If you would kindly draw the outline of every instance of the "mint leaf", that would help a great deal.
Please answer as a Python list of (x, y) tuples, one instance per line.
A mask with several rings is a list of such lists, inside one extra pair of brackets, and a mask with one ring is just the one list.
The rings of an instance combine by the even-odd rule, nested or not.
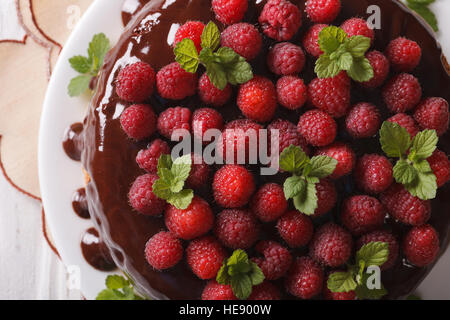
[(436, 17), (434, 13), (428, 8), (428, 4), (429, 4), (435, 1), (422, 1), (417, 0), (413, 1), (408, 1), (407, 3), (409, 8), (411, 9), (421, 16), (431, 27), (435, 32), (439, 31), (438, 26), (438, 22)]
[(315, 211), (318, 206), (318, 200), (316, 188), (315, 183), (307, 182), (306, 188), (304, 192), (299, 194), (293, 198), (294, 205), (297, 210), (307, 215), (313, 215)]
[(220, 90), (226, 89), (225, 88), (228, 82), (227, 74), (221, 65), (215, 62), (212, 62), (207, 64), (207, 75), (214, 86)]
[(422, 300), (418, 295), (412, 294), (410, 295), (405, 299), (408, 300)]
[(319, 78), (329, 78), (334, 77), (339, 74), (341, 70), (337, 61), (336, 60), (332, 60), (328, 55), (321, 55), (316, 62), (315, 68), (315, 72)]
[(331, 273), (327, 281), (327, 285), (328, 289), (332, 292), (348, 292), (356, 289), (357, 285), (357, 284), (354, 278), (356, 276), (350, 271), (348, 272), (335, 272)]
[(131, 282), (122, 276), (116, 275), (111, 275), (106, 278), (105, 283), (107, 289), (102, 290), (97, 296), (95, 300), (143, 300), (143, 298), (135, 293)]
[(437, 188), (436, 177), (433, 172), (423, 172), (417, 171), (417, 177), (412, 183), (403, 185), (412, 195), (424, 200), (435, 199), (436, 195)]
[(301, 177), (297, 176), (294, 176), (287, 178), (285, 182), (283, 187), (284, 193), (286, 199), (290, 199), (300, 194), (303, 194), (306, 190), (307, 183), (306, 180)]
[(225, 69), (226, 71), (228, 82), (233, 85), (236, 85), (245, 83), (252, 79), (254, 75), (251, 66), (243, 57), (239, 57), (239, 59), (234, 63), (230, 65), (227, 65)]
[(233, 253), (231, 257), (227, 259), (227, 264), (226, 264), (229, 269), (229, 274), (232, 276), (241, 273), (247, 273), (250, 271), (251, 267), (249, 263), (248, 255), (245, 251), (241, 249), (236, 249)]
[(374, 77), (374, 72), (372, 67), (368, 59), (364, 57), (362, 58), (354, 58), (352, 66), (347, 70), (347, 73), (349, 77), (358, 82), (364, 82), (368, 81)]
[(411, 145), (411, 141), (410, 136), (406, 129), (398, 125), (398, 124), (387, 121), (383, 122), (383, 123), (379, 132), (380, 136), (380, 141), (382, 149), (388, 157), (396, 157), (400, 158), (404, 155)]
[(157, 170), (158, 177), (162, 175), (162, 170), (165, 169), (170, 170), (172, 166), (173, 163), (171, 155), (163, 154), (159, 157), (157, 167), (158, 172)]
[(72, 79), (69, 84), (68, 89), (68, 93), (70, 97), (78, 96), (82, 94), (88, 89), (89, 89), (89, 86), (92, 76), (88, 75), (81, 75)]
[(365, 273), (361, 282), (361, 285), (358, 285), (355, 289), (356, 296), (361, 300), (368, 299), (372, 300), (376, 300), (380, 299), (388, 293), (382, 284), (380, 289), (369, 289), (367, 286), (367, 282), (369, 275)]
[(197, 71), (199, 64), (199, 56), (197, 50), (193, 41), (188, 38), (186, 38), (179, 42), (178, 42), (174, 49), (175, 59), (186, 72), (194, 73)]
[(265, 278), (264, 274), (257, 264), (251, 261), (251, 263), (250, 261), (251, 267), (250, 278), (253, 286), (255, 286), (260, 284), (263, 282)]
[(106, 277), (105, 283), (107, 288), (110, 289), (119, 289), (124, 288), (124, 287), (129, 285), (129, 281), (125, 278), (123, 276), (115, 275), (110, 275)]
[(216, 281), (221, 284), (229, 285), (231, 282), (231, 277), (228, 273), (227, 265), (224, 263), (219, 270), (216, 276)]
[(96, 74), (104, 62), (104, 58), (106, 54), (110, 48), (110, 42), (104, 33), (100, 33), (95, 35), (89, 45), (88, 52), (89, 59), (93, 64), (93, 69)]
[(311, 168), (309, 173), (308, 176), (310, 176), (320, 178), (324, 178), (332, 174), (335, 169), (337, 164), (337, 160), (331, 157), (325, 156), (315, 156), (311, 158), (310, 163)]
[(92, 62), (86, 57), (79, 55), (69, 58), (69, 62), (72, 68), (76, 71), (82, 74), (87, 73), (91, 70), (91, 68)]
[(171, 169), (172, 174), (179, 179), (179, 180), (184, 182), (184, 181), (188, 179), (191, 170), (192, 162), (192, 158), (190, 154), (177, 158), (173, 163)]
[(435, 2), (435, 0), (407, 0), (408, 5), (409, 4), (413, 4), (428, 5)]
[(191, 203), (194, 196), (194, 194), (193, 190), (189, 189), (185, 189), (177, 193), (173, 192), (166, 201), (178, 209), (184, 210), (188, 208)]
[(169, 199), (172, 194), (171, 188), (171, 184), (165, 180), (163, 179), (159, 179), (154, 182), (152, 189), (153, 193), (159, 198), (166, 200)]
[(414, 156), (411, 156), (415, 159), (425, 159), (431, 156), (435, 150), (438, 142), (438, 137), (435, 130), (423, 130), (417, 134), (414, 138), (412, 142), (412, 146), (410, 152)]
[(220, 34), (221, 36), (219, 29), (216, 24), (210, 21), (205, 27), (201, 36), (201, 44), (202, 48), (208, 48), (214, 51), (219, 47), (220, 43)]
[(215, 55), (215, 58), (223, 64), (224, 66), (231, 65), (235, 64), (242, 57), (239, 55), (232, 49), (228, 47), (222, 47), (217, 50), (217, 51)]
[(384, 242), (371, 242), (364, 245), (357, 251), (356, 256), (356, 260), (359, 264), (359, 261), (364, 261), (365, 266), (380, 266), (386, 262), (388, 258), (389, 254), (389, 247), (388, 243)]
[(243, 300), (247, 299), (251, 294), (252, 292), (252, 283), (250, 277), (246, 274), (239, 274), (231, 278), (231, 284), (232, 290), (234, 294), (238, 299)]
[(324, 28), (319, 34), (318, 42), (320, 47), (323, 52), (327, 54), (331, 54), (339, 48), (341, 44), (343, 44), (347, 37), (347, 35), (344, 30), (338, 27), (333, 26), (329, 26)]
[(337, 64), (340, 70), (344, 70), (347, 71), (351, 69), (353, 65), (354, 61), (352, 54), (348, 52), (346, 52), (339, 56), (339, 57), (337, 60)]
[(405, 160), (399, 160), (396, 164), (393, 169), (393, 175), (396, 181), (397, 182), (403, 184), (408, 184), (413, 182), (417, 177), (417, 173), (415, 168)]
[(347, 49), (350, 54), (355, 58), (361, 58), (365, 56), (365, 54), (370, 47), (371, 45), (371, 40), (370, 38), (358, 35), (359, 36), (352, 36), (348, 41), (346, 44)]
[(284, 149), (280, 155), (279, 164), (280, 168), (286, 172), (295, 173), (299, 172), (305, 164), (307, 160), (307, 156), (299, 146), (290, 145), (290, 146)]

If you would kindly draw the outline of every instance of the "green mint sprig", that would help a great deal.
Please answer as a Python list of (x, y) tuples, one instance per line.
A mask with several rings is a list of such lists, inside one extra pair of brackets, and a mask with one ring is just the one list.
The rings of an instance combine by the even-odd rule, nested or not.
[(403, 184), (404, 186), (412, 195), (424, 200), (432, 199), (436, 197), (437, 185), (435, 176), (427, 160), (433, 153), (436, 148), (438, 137), (435, 130), (425, 130), (418, 133), (412, 140), (406, 129), (395, 123), (385, 121), (380, 130), (380, 141), (382, 149), (387, 156), (393, 158), (399, 158), (393, 169), (393, 175), (397, 183)]
[(139, 295), (135, 293), (131, 281), (122, 276), (116, 275), (109, 275), (105, 281), (106, 289), (103, 290), (97, 295), (96, 300), (144, 300), (144, 298)]
[(165, 200), (170, 204), (179, 209), (185, 210), (190, 204), (194, 196), (193, 190), (189, 189), (184, 189), (185, 183), (189, 176), (191, 170), (192, 162), (191, 155), (185, 155), (176, 159), (173, 161), (170, 155), (163, 155), (158, 159), (157, 172), (159, 179), (154, 182), (153, 187), (153, 193), (158, 197)]
[(88, 47), (88, 56), (77, 55), (69, 59), (69, 63), (73, 69), (81, 74), (71, 80), (68, 86), (68, 93), (70, 97), (78, 96), (84, 93), (89, 87), (90, 82), (93, 77), (97, 76), (98, 73), (103, 64), (105, 55), (110, 50), (110, 40), (102, 33), (93, 36), (93, 38)]
[(322, 179), (332, 174), (335, 169), (337, 164), (337, 160), (331, 157), (325, 156), (316, 156), (309, 158), (301, 147), (291, 145), (284, 149), (280, 156), (279, 165), (281, 169), (292, 174), (284, 183), (284, 193), (287, 200), (293, 199), (295, 208), (306, 215), (313, 215), (318, 205), (318, 200), (316, 188), (316, 184)]
[(220, 32), (216, 24), (209, 22), (205, 28), (201, 36), (201, 43), (202, 49), (199, 54), (192, 39), (185, 38), (176, 45), (174, 49), (175, 59), (185, 71), (192, 73), (196, 73), (201, 63), (206, 69), (207, 75), (214, 86), (221, 90), (225, 88), (228, 83), (235, 85), (245, 83), (253, 78), (253, 74), (251, 66), (245, 59), (230, 48), (226, 47), (218, 48), (220, 44)]
[(216, 280), (219, 284), (230, 285), (235, 296), (239, 299), (243, 300), (248, 298), (252, 292), (252, 287), (261, 284), (265, 278), (263, 273), (256, 263), (250, 260), (246, 252), (240, 249), (234, 251), (232, 255), (227, 259), (224, 262), (217, 274)]
[(407, 0), (407, 6), (421, 16), (432, 28), (435, 32), (439, 31), (437, 19), (434, 13), (429, 9), (429, 5), (435, 2), (435, 0)]
[(365, 56), (366, 51), (371, 47), (371, 39), (360, 35), (356, 36), (348, 37), (347, 33), (341, 28), (335, 26), (331, 26), (323, 29), (319, 34), (318, 42), (321, 49), (324, 53), (316, 60), (315, 71), (319, 78), (328, 78), (336, 76), (342, 71), (346, 71), (349, 77), (356, 81), (361, 82), (369, 81), (374, 75), (373, 69), (369, 61)]
[(369, 289), (367, 286), (367, 281), (370, 275), (365, 270), (370, 266), (380, 266), (386, 262), (389, 256), (389, 245), (384, 242), (371, 242), (361, 247), (361, 248), (356, 254), (355, 265), (348, 265), (348, 270), (344, 272), (335, 272), (330, 275), (327, 284), (328, 289), (333, 292), (345, 292), (354, 291), (358, 299), (379, 299), (388, 293), (382, 284), (380, 289)]

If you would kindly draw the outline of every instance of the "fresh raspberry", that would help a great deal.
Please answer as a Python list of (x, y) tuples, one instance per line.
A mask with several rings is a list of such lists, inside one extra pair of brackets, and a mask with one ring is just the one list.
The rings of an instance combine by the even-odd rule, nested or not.
[(205, 72), (199, 79), (198, 90), (198, 94), (202, 102), (208, 105), (216, 107), (220, 107), (226, 104), (230, 97), (232, 93), (232, 89), (229, 83), (222, 91), (214, 86)]
[(167, 99), (176, 100), (180, 100), (195, 94), (198, 80), (196, 73), (190, 73), (182, 69), (180, 65), (176, 61), (164, 67), (158, 71), (156, 78), (157, 87), (159, 95), (163, 98)]
[(186, 180), (186, 184), (193, 189), (197, 189), (203, 187), (210, 180), (211, 170), (210, 166), (203, 161), (203, 157), (200, 155), (192, 153), (191, 155), (192, 159), (192, 164), (190, 173), (188, 179)]
[(427, 224), (422, 226), (414, 227), (408, 232), (403, 241), (403, 250), (408, 261), (418, 267), (423, 267), (428, 265), (435, 261), (439, 252), (439, 236), (436, 230), (430, 225)]
[(337, 192), (334, 184), (331, 180), (327, 179), (321, 179), (316, 185), (316, 192), (318, 200), (318, 206), (314, 212), (313, 218), (319, 217), (325, 214), (333, 209), (337, 201)]
[(347, 262), (351, 255), (352, 251), (353, 242), (351, 234), (341, 227), (333, 223), (328, 223), (319, 228), (314, 235), (312, 240), (309, 245), (310, 255), (314, 260), (324, 265), (332, 267), (337, 267)]
[[(227, 164), (231, 164), (231, 160), (234, 163), (238, 163), (238, 159), (239, 161), (242, 153), (244, 163), (248, 163), (251, 154), (257, 156), (260, 131), (264, 128), (254, 121), (246, 119), (239, 119), (230, 122), (226, 125), (222, 133), (222, 135), (217, 144), (217, 153), (223, 158)], [(254, 139), (256, 143), (253, 143)]]
[(276, 110), (277, 104), (277, 99), (275, 86), (269, 79), (259, 76), (255, 76), (253, 79), (240, 86), (238, 91), (237, 104), (239, 108), (246, 117), (252, 120), (260, 122), (266, 122), (272, 119)]
[(302, 24), (302, 18), (300, 10), (297, 6), (286, 0), (268, 0), (264, 7), (258, 20), (265, 35), (278, 41), (288, 41), (294, 36)]
[(270, 70), (274, 73), (278, 75), (292, 75), (297, 74), (301, 72), (305, 64), (305, 56), (303, 51), (300, 47), (288, 42), (277, 43), (276, 45), (269, 50), (267, 57), (267, 63)]
[(333, 179), (337, 179), (350, 173), (353, 169), (355, 162), (356, 157), (354, 152), (350, 146), (344, 143), (340, 142), (336, 142), (328, 146), (320, 148), (317, 152), (317, 155), (322, 155), (334, 158), (338, 162), (335, 169), (330, 177)]
[(256, 221), (248, 211), (235, 209), (229, 209), (221, 212), (217, 217), (214, 229), (215, 234), (220, 241), (227, 247), (234, 249), (246, 249), (251, 247), (257, 240), (259, 233), (259, 227)]
[(139, 140), (146, 138), (152, 135), (156, 130), (156, 116), (151, 106), (143, 104), (139, 104), (137, 105), (133, 105), (125, 109), (122, 113), (120, 117), (120, 122), (122, 128), (129, 138)]
[(276, 280), (284, 276), (289, 269), (292, 261), (292, 257), (288, 249), (282, 246), (278, 242), (265, 240), (257, 243), (255, 247), (256, 251), (264, 256), (264, 258), (257, 258), (253, 259), (258, 265), (264, 273), (265, 279), (270, 280)]
[(411, 138), (415, 137), (416, 135), (420, 130), (417, 124), (414, 119), (410, 116), (404, 113), (398, 113), (393, 116), (387, 119), (386, 121), (398, 124), (401, 127), (405, 128), (409, 134)]
[(316, 107), (327, 112), (334, 117), (338, 118), (344, 116), (347, 112), (350, 105), (350, 80), (345, 72), (343, 72), (332, 78), (322, 78), (324, 79), (317, 78), (313, 79), (308, 86), (308, 96), (312, 104)]
[(359, 188), (364, 191), (371, 194), (377, 194), (386, 190), (393, 182), (393, 167), (389, 160), (385, 156), (374, 154), (366, 154), (357, 160), (354, 172), (355, 181)]
[(155, 269), (160, 271), (166, 269), (170, 268), (176, 265), (181, 259), (183, 255), (183, 248), (180, 241), (174, 236), (169, 232), (161, 231), (151, 237), (148, 241), (145, 246), (145, 255), (148, 263)]
[(381, 194), (380, 200), (393, 218), (407, 225), (419, 226), (425, 224), (431, 216), (431, 206), (429, 200), (422, 200), (414, 196), (400, 184), (393, 184), (388, 190)]
[(202, 293), (202, 295), (201, 299), (204, 300), (237, 300), (232, 290), (231, 285), (223, 285), (216, 282), (216, 280), (210, 280), (205, 287)]
[(422, 101), (416, 109), (414, 114), (414, 118), (422, 129), (434, 129), (440, 137), (442, 135), (448, 130), (449, 124), (449, 107), (448, 103), (445, 99), (437, 97), (432, 97), (426, 99)]
[(306, 51), (311, 55), (316, 58), (323, 54), (323, 51), (321, 50), (318, 42), (318, 38), (321, 31), (329, 25), (326, 24), (315, 24), (308, 30), (303, 39), (303, 46)]
[(250, 204), (251, 210), (262, 222), (268, 222), (276, 220), (286, 211), (288, 203), (284, 195), (283, 188), (279, 185), (275, 183), (267, 183), (260, 188), (255, 194), (252, 199)]
[(186, 240), (190, 240), (205, 234), (213, 227), (214, 216), (208, 203), (198, 196), (194, 196), (189, 206), (185, 209), (178, 209), (170, 204), (165, 213), (165, 223), (167, 228), (177, 237)]
[(281, 105), (291, 110), (296, 110), (300, 108), (304, 105), (307, 100), (307, 86), (305, 85), (303, 80), (295, 76), (284, 76), (279, 79), (276, 86), (278, 101)]
[(314, 146), (325, 146), (332, 143), (335, 139), (337, 132), (337, 125), (334, 119), (327, 113), (323, 111), (317, 109), (308, 111), (301, 116), (297, 127), (298, 131), (306, 140), (310, 144)]
[(360, 83), (362, 86), (368, 88), (376, 88), (382, 85), (388, 77), (390, 69), (390, 65), (389, 61), (384, 54), (378, 51), (374, 50), (366, 53), (366, 57), (369, 61), (373, 69), (374, 74), (373, 78), (368, 81)]
[(356, 298), (356, 294), (354, 290), (347, 292), (333, 292), (329, 290), (327, 286), (327, 282), (329, 277), (333, 272), (331, 272), (326, 278), (324, 282), (323, 290), (322, 294), (324, 299), (327, 300), (355, 300)]
[(205, 26), (202, 22), (196, 21), (189, 21), (179, 27), (175, 35), (175, 37), (173, 45), (174, 47), (185, 38), (190, 39), (193, 41), (199, 53), (202, 49), (201, 44), (201, 36), (203, 32)]
[(371, 43), (373, 44), (375, 36), (374, 31), (374, 30), (370, 28), (365, 20), (360, 18), (350, 18), (342, 23), (340, 27), (347, 33), (348, 37), (356, 36), (359, 35), (367, 37), (371, 39)]
[(347, 132), (354, 138), (368, 138), (376, 135), (381, 125), (381, 117), (377, 107), (369, 103), (362, 102), (352, 107), (347, 116), (345, 120), (346, 128)]
[(155, 80), (155, 72), (151, 66), (143, 62), (138, 62), (127, 66), (120, 71), (117, 77), (116, 92), (121, 99), (131, 102), (143, 102), (151, 96), (154, 90)]
[(310, 218), (303, 214), (298, 211), (289, 211), (280, 218), (277, 223), (277, 228), (278, 232), (283, 240), (292, 248), (301, 247), (307, 245), (311, 239), (313, 235), (313, 224)]
[(214, 278), (221, 267), (227, 255), (226, 251), (214, 237), (208, 236), (191, 241), (186, 250), (186, 259), (188, 264), (195, 275), (204, 280)]
[(306, 6), (305, 10), (310, 20), (316, 23), (329, 23), (333, 21), (338, 15), (341, 9), (341, 0), (309, 0), (306, 2)]
[(322, 268), (313, 260), (310, 257), (304, 256), (296, 259), (289, 271), (285, 281), (286, 290), (291, 294), (302, 299), (310, 299), (321, 293), (324, 282), (324, 274)]
[(203, 137), (206, 131), (212, 129), (216, 129), (220, 131), (223, 129), (223, 120), (222, 116), (219, 112), (214, 109), (208, 108), (202, 108), (194, 111), (192, 118), (192, 129), (194, 137), (205, 144), (207, 144), (211, 141), (204, 141)]
[(248, 7), (248, 0), (212, 0), (212, 8), (215, 14), (217, 20), (227, 25), (230, 25), (238, 22), (243, 19)]
[(262, 283), (252, 288), (252, 293), (249, 297), (248, 300), (280, 300), (281, 298), (281, 294), (279, 289), (269, 281), (265, 281)]
[(137, 211), (142, 214), (152, 216), (156, 216), (162, 213), (166, 205), (165, 201), (157, 197), (153, 192), (153, 184), (159, 177), (154, 174), (147, 174), (140, 176), (135, 180), (130, 189), (128, 196), (131, 206)]
[(272, 130), (278, 130), (278, 138), (274, 137), (274, 143), (278, 143), (279, 149), (280, 154), (283, 150), (291, 145), (300, 146), (305, 153), (309, 155), (310, 151), (308, 145), (305, 139), (299, 134), (297, 130), (297, 126), (291, 122), (287, 120), (282, 119), (278, 119), (269, 124), (267, 128), (268, 132), (268, 141), (272, 147)]
[(215, 173), (213, 184), (212, 186), (215, 200), (219, 205), (225, 208), (236, 208), (241, 207), (247, 204), (255, 189), (255, 183), (252, 175), (245, 167), (237, 165), (225, 165)]
[(238, 23), (232, 25), (228, 27), (222, 32), (221, 37), (221, 45), (224, 47), (228, 47), (234, 50), (238, 54), (245, 58), (248, 62), (257, 56), (261, 49), (262, 45), (262, 39), (261, 35), (254, 25), (246, 23)]
[(386, 49), (386, 54), (394, 70), (400, 72), (409, 72), (413, 70), (420, 62), (422, 54), (420, 46), (416, 42), (403, 37), (399, 37), (391, 41)]
[(446, 154), (446, 153), (436, 149), (433, 153), (431, 157), (427, 158), (427, 160), (433, 172), (436, 177), (437, 187), (441, 187), (450, 180), (450, 162)]
[(136, 161), (140, 168), (148, 172), (153, 174), (157, 172), (157, 168), (158, 160), (162, 154), (170, 154), (170, 148), (167, 143), (160, 139), (156, 139), (151, 142), (147, 149), (140, 150), (136, 157)]
[(344, 201), (341, 212), (341, 222), (353, 235), (358, 236), (375, 230), (382, 226), (386, 215), (386, 211), (384, 207), (378, 199), (364, 195), (357, 195), (346, 199)]
[(397, 240), (391, 232), (382, 230), (377, 230), (362, 236), (358, 239), (357, 244), (357, 250), (359, 250), (362, 246), (371, 242), (383, 242), (388, 243), (389, 247), (389, 254), (388, 259), (381, 267), (382, 270), (386, 270), (394, 266), (397, 260), (399, 253), (399, 244)]
[(384, 87), (382, 91), (382, 95), (385, 103), (387, 107), (391, 112), (396, 113), (403, 113), (412, 109), (420, 102), (422, 95), (422, 91), (421, 86), (417, 78), (410, 74), (402, 73), (390, 79)]
[(162, 112), (160, 114), (157, 121), (157, 127), (160, 134), (170, 140), (175, 130), (179, 130), (183, 129), (189, 131), (191, 127), (190, 125), (191, 119), (191, 112), (188, 108), (178, 107), (168, 108)]

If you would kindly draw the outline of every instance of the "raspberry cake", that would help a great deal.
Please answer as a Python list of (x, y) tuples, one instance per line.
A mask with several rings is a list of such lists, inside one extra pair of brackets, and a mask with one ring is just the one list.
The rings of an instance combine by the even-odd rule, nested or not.
[[(250, 299), (355, 299), (355, 292), (331, 292), (327, 287), (327, 277), (353, 259), (355, 251), (371, 241), (389, 243), (389, 256), (382, 266), (382, 281), (388, 292), (384, 298), (395, 299), (408, 295), (428, 273), (439, 255), (446, 247), (450, 217), (448, 213), (450, 166), (446, 153), (450, 152), (448, 130), (448, 107), (450, 79), (444, 67), (440, 49), (428, 28), (398, 1), (374, 0), (310, 1), (290, 0), (246, 1), (200, 0), (142, 1), (134, 14), (123, 13), (127, 26), (119, 41), (106, 56), (82, 131), (81, 162), (90, 179), (86, 186), (86, 197), (92, 221), (116, 265), (133, 280), (138, 291), (148, 297), (164, 299), (237, 299), (229, 286), (215, 281), (218, 270), (235, 249), (243, 249), (264, 274), (265, 282), (254, 287)], [(157, 160), (175, 145), (168, 138), (176, 128), (193, 129), (192, 118), (200, 120), (209, 128), (240, 128), (256, 130), (269, 126), (280, 130), (280, 148), (299, 145), (307, 154), (333, 157), (338, 163), (334, 174), (316, 184), (318, 206), (310, 217), (299, 212), (283, 193), (283, 182), (288, 176), (285, 171), (272, 176), (259, 176), (259, 166), (218, 165), (194, 164), (186, 183), (194, 189), (195, 196), (187, 209), (179, 209), (158, 198), (149, 188), (158, 178)], [(420, 200), (394, 181), (392, 163), (382, 152), (377, 134), (383, 120), (398, 124), (413, 136), (423, 129), (434, 129), (440, 135), (438, 149), (429, 160), (440, 187), (434, 200)], [(175, 60), (174, 45), (187, 37), (201, 50), (201, 32), (209, 21), (216, 23), (222, 33), (222, 43), (250, 62), (255, 77), (243, 85), (227, 85), (220, 91), (205, 74), (185, 72)], [(315, 39), (328, 24), (339, 26), (350, 36), (361, 35), (370, 39), (372, 46), (367, 56), (375, 75), (368, 81), (357, 83), (342, 72), (333, 78), (319, 79), (314, 72), (314, 60), (323, 53)], [(369, 4), (381, 7), (381, 30), (371, 30), (363, 20)]]

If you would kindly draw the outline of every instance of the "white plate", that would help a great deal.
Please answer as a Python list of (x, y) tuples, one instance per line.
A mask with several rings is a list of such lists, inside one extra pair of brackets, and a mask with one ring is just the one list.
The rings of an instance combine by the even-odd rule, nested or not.
[[(77, 74), (70, 67), (68, 59), (73, 56), (79, 54), (85, 55), (88, 44), (95, 33), (104, 32), (113, 43), (117, 41), (123, 29), (121, 19), (121, 7), (124, 0), (96, 0), (85, 14), (68, 40), (55, 67), (45, 98), (42, 116), (39, 140), (39, 175), (42, 197), (47, 216), (49, 226), (57, 248), (66, 266), (80, 269), (81, 291), (87, 299), (94, 299), (98, 293), (104, 286), (105, 273), (96, 270), (86, 263), (81, 253), (80, 246), (81, 234), (92, 225), (89, 221), (83, 220), (77, 217), (71, 206), (71, 198), (74, 191), (83, 186), (83, 177), (80, 164), (69, 159), (65, 154), (62, 148), (62, 139), (65, 129), (74, 122), (80, 122), (84, 118), (89, 98), (70, 98), (67, 94), (68, 81)], [(447, 251), (428, 277), (422, 284), (418, 291), (425, 299), (450, 299), (450, 278), (446, 276), (450, 266), (450, 251)], [(441, 30), (445, 30), (445, 34), (441, 35), (441, 41), (445, 43), (448, 57), (450, 48), (450, 29), (446, 15), (450, 14), (450, 5), (442, 0), (438, 0), (434, 5), (435, 12), (439, 12)]]

